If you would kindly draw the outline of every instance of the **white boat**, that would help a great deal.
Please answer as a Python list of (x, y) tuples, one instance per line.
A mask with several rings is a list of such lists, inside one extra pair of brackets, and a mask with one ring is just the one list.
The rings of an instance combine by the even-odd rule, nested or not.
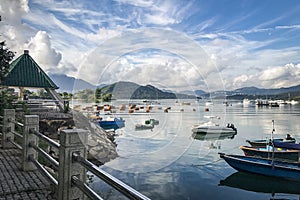
[[(220, 134), (227, 133), (225, 134), (232, 133), (237, 133), (237, 130), (233, 123), (229, 123), (225, 126), (220, 126), (219, 124), (212, 121), (213, 118), (217, 118), (214, 116), (205, 116), (206, 118), (210, 118), (210, 121), (204, 123), (199, 125), (194, 125), (192, 128), (192, 132), (195, 133), (207, 133), (216, 134)], [(218, 119), (220, 119), (219, 117)]]
[(144, 130), (153, 129), (154, 127), (155, 126), (151, 123), (152, 124), (136, 124), (135, 126), (135, 130)]
[(249, 106), (251, 103), (252, 102), (248, 99), (246, 98), (244, 99), (243, 100), (243, 106)]

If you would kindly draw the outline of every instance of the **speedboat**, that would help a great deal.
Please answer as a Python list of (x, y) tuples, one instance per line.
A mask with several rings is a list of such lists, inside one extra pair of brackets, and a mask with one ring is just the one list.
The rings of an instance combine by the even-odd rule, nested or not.
[(112, 129), (117, 130), (115, 129), (121, 128), (125, 126), (125, 120), (122, 118), (113, 117), (109, 117), (105, 119), (98, 120), (99, 125), (104, 129)]
[[(229, 134), (231, 133), (236, 134), (237, 132), (237, 128), (233, 125), (235, 124), (229, 123), (225, 126), (220, 126), (219, 124), (215, 123), (211, 120), (209, 121), (199, 125), (194, 125), (192, 128), (192, 132), (195, 133), (209, 133), (220, 134), (225, 133)], [(213, 116), (209, 116), (206, 118), (211, 118), (209, 119), (216, 118)]]

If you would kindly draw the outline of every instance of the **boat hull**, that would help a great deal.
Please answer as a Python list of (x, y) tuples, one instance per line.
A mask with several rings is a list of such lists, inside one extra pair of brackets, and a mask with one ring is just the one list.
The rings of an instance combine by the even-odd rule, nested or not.
[[(252, 147), (259, 148), (264, 148), (269, 144), (270, 140), (246, 140), (246, 142), (248, 142)], [(278, 138), (277, 139), (273, 139), (274, 142), (280, 142), (291, 143), (295, 143), (295, 140), (289, 140)]]
[[(257, 148), (245, 146), (241, 146), (240, 149), (244, 152), (245, 156), (259, 157), (264, 158), (271, 158), (273, 153), (272, 149), (262, 148)], [(279, 149), (279, 151), (277, 147), (275, 151), (274, 149), (274, 159), (281, 160), (294, 161), (298, 161), (300, 152), (300, 150), (293, 150)]]
[(215, 134), (236, 134), (236, 130), (231, 129), (233, 128), (229, 128), (213, 127), (196, 127), (192, 129), (192, 132), (194, 133), (198, 133)]
[(236, 155), (227, 155), (220, 153), (220, 157), (224, 159), (230, 166), (238, 171), (258, 174), (267, 176), (283, 178), (287, 179), (300, 180), (300, 169), (297, 163), (290, 163), (286, 162), (274, 161), (267, 159), (251, 157)]
[(104, 129), (116, 129), (114, 130), (121, 128), (125, 126), (125, 120), (121, 119), (114, 118), (116, 119), (109, 121), (111, 120), (107, 121), (105, 120), (101, 120), (98, 122), (101, 128), (102, 127)]

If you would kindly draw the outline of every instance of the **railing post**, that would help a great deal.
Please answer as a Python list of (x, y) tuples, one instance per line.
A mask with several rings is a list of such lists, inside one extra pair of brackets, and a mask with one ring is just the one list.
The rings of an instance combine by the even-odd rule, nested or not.
[(30, 160), (29, 162), (28, 156), (31, 155), (34, 159), (38, 159), (38, 152), (36, 151), (31, 147), (29, 145), (30, 142), (38, 146), (39, 138), (34, 134), (29, 132), (32, 129), (36, 131), (39, 131), (39, 116), (37, 115), (25, 115), (24, 118), (24, 126), (23, 141), (22, 148), (23, 146), (22, 159), (22, 169), (25, 171), (29, 171), (34, 170), (37, 168), (36, 167)]
[(15, 118), (15, 110), (13, 109), (4, 109), (3, 127), (2, 132), (3, 133), (2, 138), (2, 147), (5, 148), (10, 148), (14, 147), (11, 143), (7, 141), (9, 137), (12, 140), (14, 140), (14, 134), (10, 132), (15, 130), (15, 122), (14, 124)]
[(73, 153), (79, 153), (82, 157), (86, 158), (87, 156), (86, 149), (84, 145), (87, 143), (87, 137), (88, 131), (81, 129), (65, 129), (60, 132), (60, 137), (59, 160), (59, 171), (58, 194), (58, 200), (66, 200), (77, 199), (81, 200), (84, 199), (84, 194), (79, 188), (72, 186), (71, 179), (72, 176), (77, 176), (81, 181), (85, 183), (86, 179), (86, 169), (78, 163), (72, 161), (72, 157)]

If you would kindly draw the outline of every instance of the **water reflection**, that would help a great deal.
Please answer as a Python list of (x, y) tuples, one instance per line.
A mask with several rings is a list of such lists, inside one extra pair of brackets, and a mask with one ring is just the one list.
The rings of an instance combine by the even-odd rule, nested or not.
[(237, 133), (224, 133), (220, 134), (220, 133), (215, 134), (211, 133), (208, 134), (204, 133), (193, 133), (192, 136), (194, 139), (201, 140), (211, 141), (220, 140), (229, 139), (233, 139)]
[(272, 198), (270, 199), (274, 199), (275, 195), (280, 193), (283, 194), (290, 194), (299, 195), (299, 200), (300, 198), (300, 181), (287, 180), (283, 179), (276, 178), (253, 174), (241, 172), (237, 172), (229, 176), (224, 180), (220, 180), (219, 186), (226, 186), (254, 192), (263, 193), (270, 193)]

